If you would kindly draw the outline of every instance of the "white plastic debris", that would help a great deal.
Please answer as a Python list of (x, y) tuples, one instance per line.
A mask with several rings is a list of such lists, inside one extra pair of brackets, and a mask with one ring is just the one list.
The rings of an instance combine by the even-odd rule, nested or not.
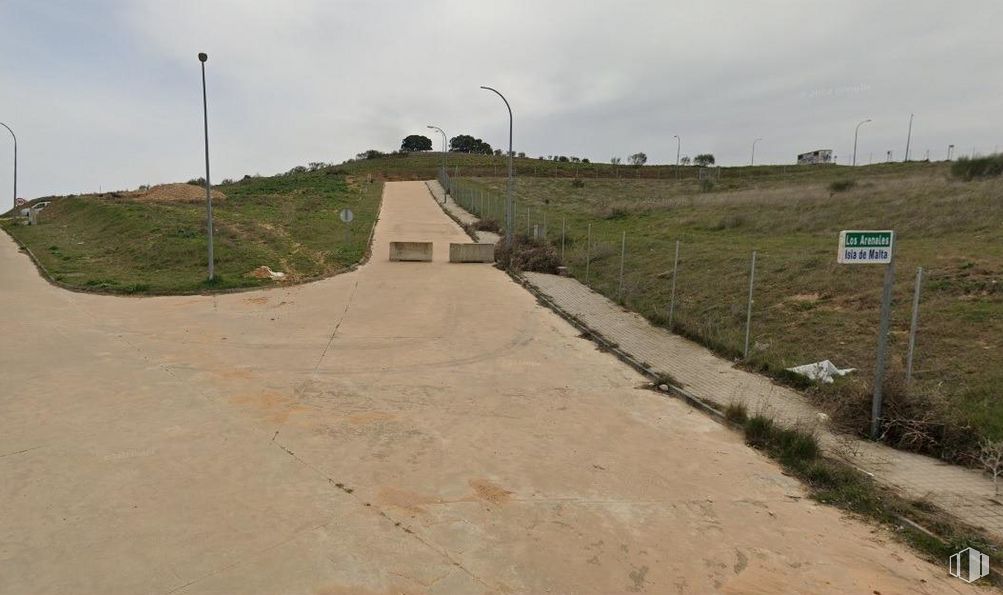
[(822, 361), (788, 368), (788, 370), (807, 377), (813, 380), (819, 381), (823, 383), (833, 383), (836, 376), (843, 376), (857, 370), (853, 368), (841, 369), (837, 367), (829, 360)]
[(270, 267), (264, 265), (257, 268), (249, 274), (250, 276), (265, 279), (283, 279), (286, 275), (285, 273), (271, 270)]

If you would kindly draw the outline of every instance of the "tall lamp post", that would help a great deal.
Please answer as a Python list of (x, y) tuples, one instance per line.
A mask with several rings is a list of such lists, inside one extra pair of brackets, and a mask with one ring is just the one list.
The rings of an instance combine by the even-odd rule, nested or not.
[(513, 146), (512, 142), (513, 118), (511, 108), (507, 100), (500, 92), (493, 88), (486, 86), (482, 86), (479, 88), (493, 92), (499, 96), (503, 101), (508, 110), (510, 123), (509, 130), (508, 171), (508, 176), (506, 188), (506, 243), (508, 247), (512, 247), (514, 230), (513, 195), (512, 197), (514, 183), (513, 172)]
[[(445, 132), (440, 128), (432, 125), (428, 125), (427, 128), (437, 130), (442, 136), (443, 142), (442, 171), (442, 175), (440, 175), (440, 181), (444, 181), (447, 165), (446, 161), (447, 147), (447, 136)], [(443, 189), (447, 192), (448, 192), (448, 189)]]
[(17, 141), (16, 136), (11, 128), (6, 124), (0, 121), (0, 124), (9, 131), (13, 138), (14, 144), (14, 151), (13, 155), (14, 159), (13, 164), (13, 189), (14, 195), (12, 201), (12, 214), (16, 215), (15, 211), (17, 202)]
[(677, 135), (672, 135), (677, 141), (677, 146), (676, 165), (675, 170), (677, 181), (679, 177), (680, 156), (681, 142), (681, 138)]
[(855, 166), (856, 164), (857, 142), (859, 130), (860, 126), (864, 124), (873, 121), (870, 119), (865, 119), (857, 124), (855, 129), (854, 140), (854, 145), (852, 161), (852, 165)]
[(206, 167), (205, 180), (205, 185), (207, 205), (207, 224), (208, 246), (208, 279), (210, 282), (214, 280), (214, 261), (213, 238), (213, 217), (211, 191), (208, 135), (207, 103), (205, 69), (205, 63), (208, 58), (207, 53), (199, 53), (198, 58), (201, 64), (203, 99), (204, 123), (205, 167)]
[(755, 152), (756, 144), (764, 139), (758, 138), (753, 141), (752, 145), (752, 149), (750, 162), (750, 166), (754, 166)]
[(914, 114), (910, 114), (907, 138), (907, 143), (906, 145), (904, 162), (909, 162), (909, 156), (911, 137), (911, 131), (913, 122)]

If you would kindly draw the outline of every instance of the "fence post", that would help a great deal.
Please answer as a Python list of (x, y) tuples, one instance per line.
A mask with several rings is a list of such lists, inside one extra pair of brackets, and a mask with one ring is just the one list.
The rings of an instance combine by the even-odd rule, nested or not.
[(527, 207), (526, 211), (527, 221), (527, 233), (528, 233), (532, 230), (531, 219), (531, 211), (530, 207)]
[(914, 293), (910, 331), (909, 337), (907, 363), (906, 376), (906, 384), (910, 385), (913, 368), (913, 359), (917, 327), (921, 289), (923, 277), (923, 268), (918, 266), (917, 270)]
[(562, 217), (561, 243), (561, 255), (560, 257), (562, 264), (565, 264), (565, 245), (566, 223), (566, 218)]
[(670, 303), (668, 321), (668, 325), (670, 330), (672, 329), (673, 321), (675, 300), (678, 265), (680, 245), (680, 241), (678, 239), (675, 244), (675, 251), (670, 298)]
[(880, 423), (883, 406), (883, 386), (888, 333), (890, 321), (892, 295), (894, 280), (894, 255), (891, 261), (886, 265), (882, 298), (875, 377), (872, 400), (871, 436), (872, 440), (878, 440), (880, 436)]
[(623, 288), (625, 253), (625, 238), (626, 232), (622, 230), (621, 247), (621, 259), (619, 273), (619, 280), (617, 298), (618, 301), (622, 301)]
[(749, 351), (749, 347), (751, 324), (751, 320), (753, 300), (753, 294), (755, 274), (756, 259), (757, 253), (753, 251), (752, 256), (750, 272), (749, 288), (747, 314), (747, 320), (745, 336), (744, 353), (744, 358), (748, 359)]
[(546, 212), (544, 209), (543, 213), (542, 230), (542, 235), (544, 240), (546, 240), (547, 236), (547, 221)]
[(592, 224), (589, 222), (587, 232), (587, 245), (586, 264), (586, 268), (585, 283), (588, 287), (589, 282), (590, 270), (591, 242), (591, 230)]

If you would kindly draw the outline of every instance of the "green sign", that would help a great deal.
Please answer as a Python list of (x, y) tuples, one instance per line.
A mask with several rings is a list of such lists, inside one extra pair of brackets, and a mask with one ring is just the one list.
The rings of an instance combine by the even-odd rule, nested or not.
[(894, 242), (894, 231), (888, 230), (845, 230), (840, 232), (837, 262), (845, 264), (887, 264), (891, 262)]

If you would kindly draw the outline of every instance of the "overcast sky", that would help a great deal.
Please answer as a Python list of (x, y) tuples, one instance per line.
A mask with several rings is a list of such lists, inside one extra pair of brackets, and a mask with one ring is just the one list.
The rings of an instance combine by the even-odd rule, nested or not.
[[(759, 136), (756, 163), (792, 163), (799, 151), (831, 147), (842, 164), (850, 157), (855, 123), (872, 118), (861, 130), (857, 162), (903, 157), (910, 112), (915, 112), (911, 156), (943, 159), (951, 142), (959, 153), (992, 152), (1003, 140), (1003, 34), (1003, 3), (998, 0), (825, 1), (531, 1), (423, 0), (417, 1), (253, 0), (0, 0), (0, 120), (10, 125), (19, 137), (19, 194), (25, 197), (119, 189), (192, 178), (203, 174), (201, 93), (197, 52), (207, 51), (213, 181), (250, 173), (270, 174), (312, 161), (339, 162), (367, 148), (397, 149), (403, 137), (435, 123), (451, 135), (470, 133), (500, 148), (507, 142), (507, 117), (500, 99), (477, 87), (491, 84), (507, 95), (515, 115), (515, 149), (532, 155), (575, 155), (599, 161), (644, 150), (652, 163), (675, 162), (675, 134), (681, 135), (683, 156), (711, 151), (724, 165), (749, 163), (752, 141)], [(0, 206), (10, 205), (12, 142), (0, 128)]]

